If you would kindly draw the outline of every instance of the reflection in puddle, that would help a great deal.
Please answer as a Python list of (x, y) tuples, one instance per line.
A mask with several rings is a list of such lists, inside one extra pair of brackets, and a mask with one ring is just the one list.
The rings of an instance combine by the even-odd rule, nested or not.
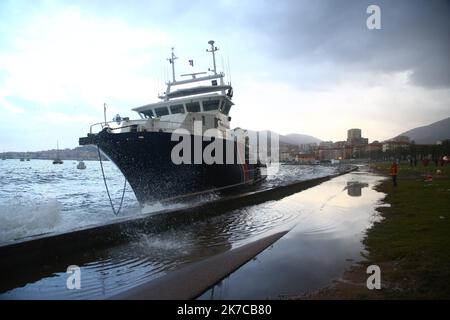
[(354, 197), (360, 197), (362, 194), (362, 189), (369, 186), (369, 184), (367, 183), (363, 183), (356, 181), (348, 181), (346, 187), (348, 195)]
[[(366, 174), (354, 173), (342, 176), (324, 183), (319, 186), (291, 196), (276, 203), (274, 207), (284, 204), (292, 210), (298, 210), (296, 227), (271, 247), (260, 254), (253, 260), (249, 262), (199, 297), (199, 299), (278, 299), (288, 296), (297, 295), (317, 290), (330, 284), (333, 279), (339, 278), (346, 269), (355, 261), (363, 260), (362, 254), (364, 248), (361, 242), (365, 231), (373, 222), (379, 220), (375, 208), (385, 195), (372, 189), (383, 178), (367, 173)], [(366, 188), (362, 194), (362, 188)]]

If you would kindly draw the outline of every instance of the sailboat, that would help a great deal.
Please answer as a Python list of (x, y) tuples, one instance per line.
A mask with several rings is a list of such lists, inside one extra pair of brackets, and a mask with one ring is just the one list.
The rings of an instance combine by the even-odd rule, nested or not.
[(56, 159), (53, 160), (53, 164), (63, 164), (63, 162), (60, 158), (59, 153), (59, 145), (57, 140), (57, 154)]

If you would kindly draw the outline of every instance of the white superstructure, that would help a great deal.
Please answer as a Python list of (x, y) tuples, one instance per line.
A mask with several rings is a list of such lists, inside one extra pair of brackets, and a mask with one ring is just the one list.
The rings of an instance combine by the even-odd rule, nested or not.
[[(215, 129), (220, 131), (222, 137), (231, 137), (229, 112), (233, 104), (232, 100), (233, 90), (230, 82), (225, 85), (224, 78), (225, 74), (216, 70), (215, 53), (218, 49), (212, 40), (208, 42), (212, 48), (206, 51), (212, 53), (213, 63), (213, 69), (208, 69), (211, 74), (205, 76), (206, 72), (181, 75), (192, 78), (177, 81), (175, 77), (175, 62), (176, 58), (173, 47), (171, 56), (168, 60), (172, 67), (172, 81), (167, 82), (167, 89), (163, 94), (158, 96), (162, 101), (131, 109), (138, 113), (141, 119), (133, 120), (117, 116), (113, 122), (104, 122), (93, 125), (109, 126), (114, 133), (135, 132), (150, 132), (154, 131), (171, 132), (176, 129), (183, 128), (193, 133), (194, 122), (201, 122), (203, 132), (209, 129)], [(115, 121), (119, 127), (111, 126)]]

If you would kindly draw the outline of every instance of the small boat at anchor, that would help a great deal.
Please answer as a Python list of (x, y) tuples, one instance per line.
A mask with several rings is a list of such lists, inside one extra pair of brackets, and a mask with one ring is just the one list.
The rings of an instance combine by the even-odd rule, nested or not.
[(86, 169), (86, 166), (84, 162), (82, 161), (80, 161), (77, 165), (77, 169), (83, 170)]

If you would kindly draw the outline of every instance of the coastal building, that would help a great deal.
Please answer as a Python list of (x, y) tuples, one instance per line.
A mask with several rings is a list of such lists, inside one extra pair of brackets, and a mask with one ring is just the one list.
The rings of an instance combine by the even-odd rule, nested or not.
[(382, 151), (383, 144), (376, 140), (366, 146), (366, 152), (370, 153)]
[(382, 151), (385, 152), (395, 151), (401, 149), (405, 149), (409, 147), (410, 145), (410, 143), (409, 142), (397, 141), (390, 140), (388, 141), (383, 142), (382, 147)]
[(295, 158), (295, 161), (302, 164), (314, 164), (316, 160), (316, 158), (315, 154), (297, 154)]
[(368, 144), (368, 140), (367, 138), (363, 138), (362, 135), (361, 129), (355, 128), (351, 129), (350, 128), (347, 132), (347, 144), (353, 146), (367, 145)]
[(322, 141), (321, 143), (320, 141), (319, 148), (332, 148), (333, 146), (333, 142), (331, 141)]
[(332, 147), (335, 148), (345, 148), (347, 146), (347, 142), (345, 141), (337, 141), (333, 143)]
[(407, 143), (411, 143), (411, 139), (407, 136), (403, 135), (399, 136), (398, 136), (392, 139), (392, 141), (399, 142)]
[(308, 154), (313, 153), (313, 151), (317, 146), (319, 144), (315, 143), (309, 143), (305, 144), (301, 144), (297, 147), (299, 147), (299, 152), (302, 153)]
[(362, 134), (362, 133), (361, 129), (357, 128), (353, 128), (355, 129), (349, 129), (347, 132), (347, 139), (354, 139), (361, 138)]
[(352, 154), (352, 147), (348, 146), (343, 146), (345, 147), (334, 148), (336, 147), (328, 148), (322, 148), (320, 147), (316, 150), (315, 155), (317, 159), (322, 161), (325, 160), (334, 160), (332, 159), (339, 160), (347, 159), (351, 158)]
[(280, 161), (283, 162), (287, 162), (292, 161), (296, 158), (289, 152), (280, 152)]

